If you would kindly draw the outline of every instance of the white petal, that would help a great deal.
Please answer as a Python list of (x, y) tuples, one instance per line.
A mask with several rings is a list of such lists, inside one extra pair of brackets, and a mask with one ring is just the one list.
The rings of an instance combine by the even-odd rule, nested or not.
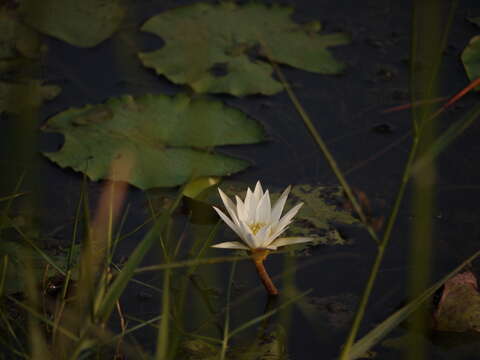
[(284, 207), (288, 196), (292, 186), (288, 186), (284, 191), (273, 207), (271, 214), (271, 220), (272, 224), (276, 224), (279, 220)]
[(250, 208), (252, 207), (253, 199), (253, 194), (250, 188), (248, 186), (246, 196), (244, 202), (245, 211), (250, 212)]
[(255, 238), (251, 230), (248, 226), (248, 225), (243, 222), (240, 223), (241, 227), (242, 235), (241, 237), (244, 242), (251, 248), (256, 248), (255, 242)]
[(243, 201), (237, 196), (235, 196), (236, 200), (236, 206), (238, 218), (240, 222), (245, 221), (247, 221), (249, 215), (246, 211)]
[(255, 218), (254, 222), (257, 223), (261, 223), (266, 224), (270, 223), (271, 204), (270, 203), (269, 191), (267, 190), (262, 197), (255, 210)]
[(277, 228), (275, 232), (270, 235), (270, 240), (271, 242), (278, 237), (284, 232), (285, 232), (288, 226), (291, 222), (291, 221), (287, 223), (281, 228)]
[(279, 238), (274, 241), (270, 246), (280, 247), (289, 245), (302, 243), (309, 242), (314, 240), (313, 238), (303, 237), (285, 237), (283, 238)]
[(291, 222), (292, 218), (296, 215), (298, 211), (303, 205), (303, 203), (299, 203), (287, 212), (280, 220), (274, 230), (274, 232), (277, 232), (284, 228)]
[(269, 245), (270, 241), (269, 235), (271, 230), (271, 226), (265, 226), (262, 228), (256, 233), (255, 238), (255, 242), (256, 248), (263, 248), (268, 245)]
[(243, 235), (240, 227), (236, 226), (222, 211), (215, 207), (213, 207), (214, 209), (224, 222), (241, 238), (243, 237)]
[(261, 232), (262, 241), (260, 245), (261, 248), (269, 248), (269, 247), (275, 238), (270, 235), (271, 233), (271, 227), (270, 225), (261, 229), (257, 235), (260, 235)]
[(257, 201), (255, 196), (253, 192), (251, 192), (250, 195), (248, 207), (245, 202), (245, 210), (247, 213), (247, 221), (250, 223), (254, 222), (256, 209), (258, 205), (258, 201)]
[(212, 247), (216, 248), (233, 249), (249, 250), (249, 248), (245, 245), (239, 242), (234, 241), (232, 242), (225, 242), (214, 245)]
[(258, 203), (263, 195), (263, 190), (260, 181), (257, 181), (255, 188), (254, 193), (253, 193), (256, 204), (258, 204)]
[(233, 221), (238, 227), (239, 222), (236, 211), (236, 207), (234, 203), (230, 199), (219, 187), (218, 191), (225, 206), (230, 216), (230, 217)]

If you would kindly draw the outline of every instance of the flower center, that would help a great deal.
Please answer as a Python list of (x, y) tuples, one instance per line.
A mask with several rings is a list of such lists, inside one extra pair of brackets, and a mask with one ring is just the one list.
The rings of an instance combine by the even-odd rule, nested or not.
[(250, 225), (249, 226), (249, 227), (254, 235), (256, 235), (257, 232), (267, 224), (263, 223), (255, 223)]

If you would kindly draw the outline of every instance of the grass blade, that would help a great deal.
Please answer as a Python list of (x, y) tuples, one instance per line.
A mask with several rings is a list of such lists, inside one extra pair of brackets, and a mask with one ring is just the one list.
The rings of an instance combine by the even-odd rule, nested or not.
[(347, 359), (353, 360), (361, 357), (370, 349), (374, 346), (391, 331), (411, 314), (425, 301), (430, 297), (447, 281), (454, 276), (473, 260), (480, 255), (480, 251), (478, 251), (463, 262), (456, 268), (443, 278), (437, 282), (408, 304), (390, 316), (361, 339), (352, 346)]
[(0, 197), (0, 202), (2, 202), (15, 199), (26, 194), (26, 192), (20, 192), (22, 193), (18, 193), (3, 197)]
[(236, 266), (236, 262), (233, 262), (228, 285), (226, 297), (226, 304), (224, 328), (224, 334), (223, 338), (221, 351), (220, 356), (220, 360), (225, 360), (226, 353), (228, 346), (229, 335), (230, 321), (230, 303), (232, 287)]
[[(29, 313), (29, 315), (35, 318), (52, 327), (53, 329), (56, 325), (53, 321), (43, 314), (37, 311), (31, 307), (18, 300), (12, 296), (8, 296), (9, 300), (10, 300), (17, 305)], [(76, 341), (80, 340), (75, 334), (64, 328), (60, 326), (57, 326), (57, 330), (70, 339)]]
[(9, 220), (10, 224), (26, 243), (50, 265), (57, 271), (62, 275), (65, 276), (66, 274), (64, 270), (56, 264), (54, 260), (45, 252), (41, 249), (22, 231), (17, 224), (15, 224), (10, 218)]
[(243, 260), (251, 260), (251, 256), (231, 256), (215, 257), (196, 259), (179, 261), (175, 262), (161, 264), (148, 266), (139, 268), (135, 272), (136, 274), (150, 271), (154, 271), (170, 269), (177, 268), (188, 267), (202, 265), (206, 265), (227, 262)]
[(8, 255), (4, 255), (1, 263), (0, 270), (0, 298), (3, 296), (4, 288), (7, 274), (9, 259)]
[(443, 151), (470, 126), (474, 123), (474, 122), (480, 115), (480, 105), (477, 105), (461, 120), (453, 124), (440, 136), (436, 139), (429, 149), (425, 151), (423, 155), (414, 163), (411, 170), (411, 174), (415, 174), (426, 165), (432, 161)]
[(238, 327), (229, 334), (229, 338), (231, 338), (235, 335), (244, 330), (262, 321), (275, 314), (285, 307), (300, 300), (302, 298), (309, 294), (313, 289), (310, 289), (287, 301), (275, 308), (267, 312), (262, 315), (250, 320), (243, 324)]
[(17, 196), (14, 194), (18, 194), (21, 186), (22, 186), (26, 173), (26, 171), (23, 171), (23, 172), (16, 184), (13, 192), (12, 196), (8, 197), (7, 195), (7, 203), (2, 213), (3, 217), (7, 216), (10, 210), (13, 201)]
[(168, 219), (171, 213), (178, 205), (181, 199), (182, 193), (180, 190), (179, 194), (169, 210), (163, 214), (155, 223), (153, 227), (136, 248), (120, 272), (115, 279), (105, 295), (102, 302), (97, 311), (98, 318), (103, 322), (107, 320), (114, 308), (117, 301), (120, 297), (145, 255), (151, 247), (159, 238), (160, 234)]
[(169, 336), (170, 314), (170, 290), (171, 270), (167, 269), (164, 274), (164, 279), (162, 301), (162, 311), (158, 333), (157, 342), (157, 347), (155, 357), (156, 360), (167, 360), (167, 357), (169, 345)]
[(129, 259), (116, 278), (104, 297), (103, 301), (98, 310), (97, 315), (102, 322), (106, 321), (115, 307), (116, 302), (120, 297), (125, 288), (132, 277), (136, 269), (152, 245), (157, 241), (165, 221), (165, 217), (161, 217), (147, 235), (140, 243), (129, 258)]

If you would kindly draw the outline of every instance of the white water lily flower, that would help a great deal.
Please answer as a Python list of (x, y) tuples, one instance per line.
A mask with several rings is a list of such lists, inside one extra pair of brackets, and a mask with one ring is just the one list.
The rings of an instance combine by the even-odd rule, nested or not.
[(239, 236), (243, 243), (235, 241), (231, 242), (225, 242), (212, 246), (218, 248), (238, 249), (247, 250), (258, 250), (262, 249), (275, 250), (279, 247), (294, 244), (308, 242), (313, 240), (312, 238), (302, 237), (290, 237), (278, 238), (286, 229), (303, 204), (299, 203), (291, 209), (281, 218), (281, 215), (291, 188), (290, 186), (287, 187), (272, 208), (270, 199), (269, 190), (263, 191), (259, 180), (253, 193), (249, 187), (244, 201), (236, 195), (236, 206), (232, 201), (219, 187), (218, 191), (230, 217), (214, 206), (214, 208), (223, 221)]

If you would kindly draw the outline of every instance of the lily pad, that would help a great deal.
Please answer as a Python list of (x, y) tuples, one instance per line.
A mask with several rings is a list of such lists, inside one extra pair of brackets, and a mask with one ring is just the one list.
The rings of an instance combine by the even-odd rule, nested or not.
[(158, 35), (166, 42), (164, 48), (151, 52), (138, 54), (145, 66), (154, 68), (157, 73), (165, 76), (176, 84), (189, 84), (198, 93), (228, 93), (238, 96), (259, 93), (269, 95), (282, 91), (283, 87), (281, 83), (272, 78), (273, 69), (267, 58), (275, 62), (321, 74), (338, 74), (344, 69), (344, 65), (336, 61), (326, 48), (346, 44), (350, 41), (349, 36), (340, 33), (320, 35), (321, 26), (318, 22), (302, 25), (294, 23), (291, 19), (292, 8), (278, 5), (268, 6), (254, 2), (243, 5), (239, 5), (233, 2), (224, 2), (217, 4), (199, 3), (167, 11), (151, 18), (142, 26), (142, 30)]
[(120, 0), (44, 0), (40, 1), (34, 0), (26, 0), (21, 3), (20, 11), (25, 22), (39, 31), (48, 35), (62, 40), (79, 47), (92, 47), (97, 45), (111, 36), (116, 30), (124, 18), (126, 11), (120, 4)]
[(16, 12), (4, 8), (0, 8), (0, 60), (12, 59), (21, 56), (29, 58), (33, 58), (39, 55), (40, 43), (35, 31), (30, 29), (21, 23), (19, 21)]
[[(23, 83), (17, 82), (6, 82), (0, 81), (0, 114), (3, 112), (14, 113), (18, 113), (21, 107), (25, 107), (27, 105), (33, 108), (39, 107), (44, 101), (54, 99), (60, 93), (61, 89), (60, 87), (53, 85), (45, 85), (39, 80), (28, 80)], [(18, 104), (18, 99), (26, 99), (27, 103)]]
[(65, 143), (59, 152), (44, 154), (62, 167), (69, 167), (86, 174), (91, 180), (110, 179), (125, 181), (142, 189), (177, 186), (197, 177), (206, 176), (223, 176), (243, 170), (249, 165), (247, 161), (212, 152), (213, 146), (256, 143), (264, 140), (264, 132), (261, 126), (240, 111), (226, 106), (220, 102), (204, 99), (194, 99), (181, 94), (174, 97), (162, 95), (148, 95), (137, 98), (129, 96), (110, 99), (104, 104), (69, 109), (49, 119), (44, 128), (45, 131), (64, 133)]
[[(463, 52), (461, 57), (466, 71), (470, 81), (472, 81), (480, 77), (480, 34), (471, 39), (469, 43)], [(478, 91), (480, 90), (480, 86), (478, 86), (474, 89)]]

